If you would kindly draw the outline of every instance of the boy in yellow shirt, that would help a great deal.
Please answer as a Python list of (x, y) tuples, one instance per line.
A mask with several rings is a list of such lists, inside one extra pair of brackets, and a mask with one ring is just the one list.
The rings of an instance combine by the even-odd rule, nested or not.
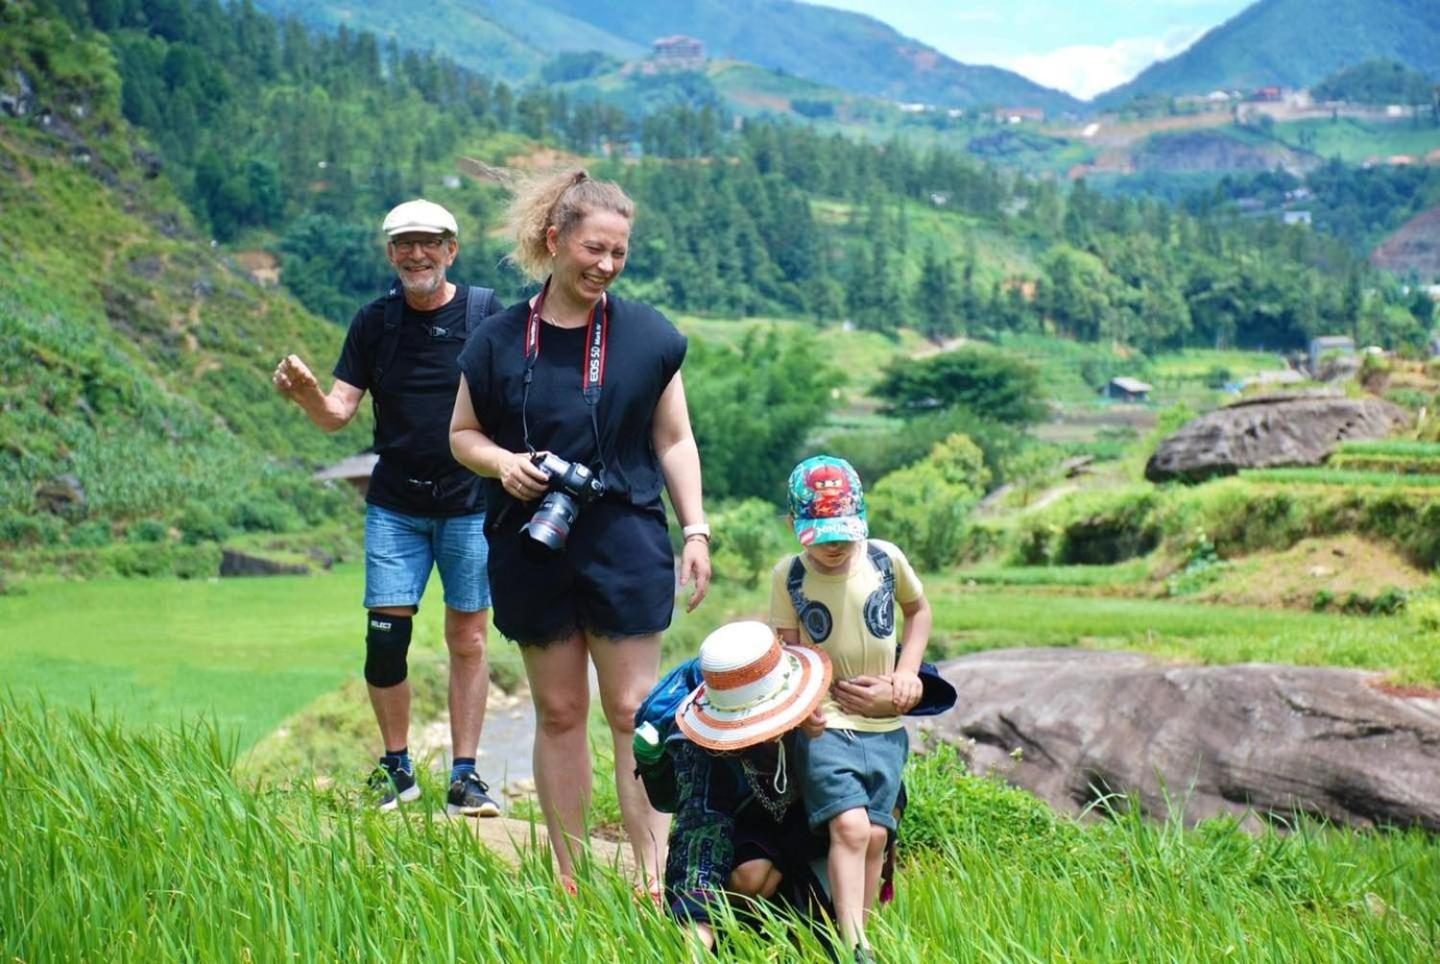
[[(791, 473), (788, 489), (790, 517), (804, 552), (779, 561), (772, 575), (771, 622), (786, 644), (808, 643), (824, 650), (832, 663), (835, 683), (889, 677), (896, 707), (903, 714), (919, 701), (923, 690), (918, 675), (931, 625), (931, 611), (918, 578), (902, 551), (891, 543), (869, 539), (862, 487), (856, 471), (843, 459), (822, 455), (802, 461)], [(820, 706), (827, 728), (817, 738), (799, 740), (796, 746), (802, 794), (812, 830), (828, 827), (830, 846), (827, 864), (837, 922), (857, 961), (870, 960), (863, 919), (875, 903), (887, 836), (896, 829), (894, 812), (909, 740), (900, 717), (870, 717), (847, 713), (831, 694)], [(898, 653), (894, 612), (897, 603), (905, 618)]]

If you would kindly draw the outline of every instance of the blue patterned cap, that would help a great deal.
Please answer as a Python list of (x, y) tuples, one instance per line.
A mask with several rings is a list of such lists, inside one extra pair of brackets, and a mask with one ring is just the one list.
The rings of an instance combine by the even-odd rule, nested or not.
[(863, 489), (858, 475), (848, 462), (838, 457), (820, 455), (804, 460), (793, 469), (788, 482), (788, 504), (797, 538), (805, 546), (828, 542), (864, 540), (868, 534)]

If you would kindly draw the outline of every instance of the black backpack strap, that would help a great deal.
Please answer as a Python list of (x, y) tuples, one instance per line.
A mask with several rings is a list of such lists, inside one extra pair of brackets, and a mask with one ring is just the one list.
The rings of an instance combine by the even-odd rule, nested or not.
[(498, 300), (493, 289), (471, 285), (469, 289), (467, 303), (465, 327), (465, 333), (467, 337), (475, 330), (481, 319), (501, 309), (497, 306)]
[(404, 308), (403, 288), (398, 278), (392, 285), (385, 299), (383, 328), (374, 358), (371, 382), (372, 398), (387, 373), (394, 358), (398, 345)]
[(800, 557), (796, 556), (793, 560), (787, 574), (786, 582), (788, 594), (796, 611), (798, 622), (813, 643), (819, 645), (827, 640), (833, 628), (833, 619), (829, 610), (823, 603), (811, 601), (804, 595), (803, 586), (806, 571)]
[(883, 584), (893, 597), (895, 586), (895, 579), (892, 561), (887, 553), (886, 553), (872, 542), (867, 541), (867, 554), (871, 562), (881, 574)]
[[(867, 598), (865, 616), (868, 627), (878, 636), (886, 636), (895, 629), (895, 578), (892, 561), (888, 554), (871, 542), (867, 541), (867, 556), (881, 575), (881, 587)], [(897, 639), (897, 654), (899, 650), (899, 643)]]
[(805, 570), (800, 557), (796, 556), (792, 561), (787, 575), (786, 584), (787, 591), (798, 618), (802, 616), (809, 602), (803, 592), (803, 585)]

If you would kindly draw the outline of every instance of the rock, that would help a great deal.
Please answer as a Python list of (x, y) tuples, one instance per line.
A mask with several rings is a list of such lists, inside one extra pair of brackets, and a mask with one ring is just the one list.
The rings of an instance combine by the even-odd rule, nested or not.
[(310, 573), (309, 567), (302, 564), (288, 564), (227, 548), (222, 550), (222, 558), (219, 575), (223, 577), (285, 575), (302, 575)]
[(1354, 399), (1333, 395), (1290, 394), (1251, 399), (1201, 416), (1162, 441), (1146, 465), (1146, 478), (1154, 482), (1176, 480), (1195, 482), (1245, 469), (1290, 466), (1314, 466), (1323, 463), (1342, 441), (1383, 438), (1409, 423), (1409, 416), (1402, 407), (1371, 397)]
[(163, 170), (163, 162), (159, 155), (147, 150), (136, 148), (132, 152), (132, 158), (134, 162), (140, 169), (143, 179), (150, 180), (158, 177)]
[(81, 512), (86, 508), (88, 501), (85, 489), (77, 476), (67, 473), (58, 476), (39, 486), (34, 493), (37, 508), (53, 514), (63, 515), (72, 511)]
[(1440, 831), (1440, 692), (1385, 690), (1375, 675), (1355, 670), (1254, 664), (1214, 667), (1167, 664), (1141, 654), (1060, 649), (1013, 649), (979, 653), (946, 662), (939, 669), (956, 687), (960, 698), (952, 712), (912, 725), (965, 748), (976, 772), (995, 771), (1060, 808), (1074, 813), (1110, 794), (1131, 794), (1146, 814), (1164, 817), (1174, 805), (1189, 823), (1223, 814), (1290, 820), (1296, 810), (1354, 826), (1394, 825)]
[(0, 90), (0, 114), (12, 117), (24, 117), (36, 109), (33, 81), (23, 70), (15, 69), (10, 75), (4, 88)]

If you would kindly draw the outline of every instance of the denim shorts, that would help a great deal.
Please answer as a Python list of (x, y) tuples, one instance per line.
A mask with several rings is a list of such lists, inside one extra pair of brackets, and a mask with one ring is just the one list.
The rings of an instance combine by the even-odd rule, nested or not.
[(897, 825), (894, 812), (901, 785), (901, 774), (908, 755), (908, 732), (902, 727), (891, 731), (879, 732), (827, 729), (816, 739), (800, 738), (796, 743), (801, 789), (811, 830), (818, 830), (839, 814), (850, 809), (865, 808), (872, 824), (895, 830)]
[(483, 533), (484, 513), (447, 517), (415, 516), (368, 504), (365, 525), (365, 608), (418, 606), (433, 567), (438, 567), (446, 605), (459, 612), (474, 612), (491, 607), (491, 600), (487, 569), (488, 547)]

